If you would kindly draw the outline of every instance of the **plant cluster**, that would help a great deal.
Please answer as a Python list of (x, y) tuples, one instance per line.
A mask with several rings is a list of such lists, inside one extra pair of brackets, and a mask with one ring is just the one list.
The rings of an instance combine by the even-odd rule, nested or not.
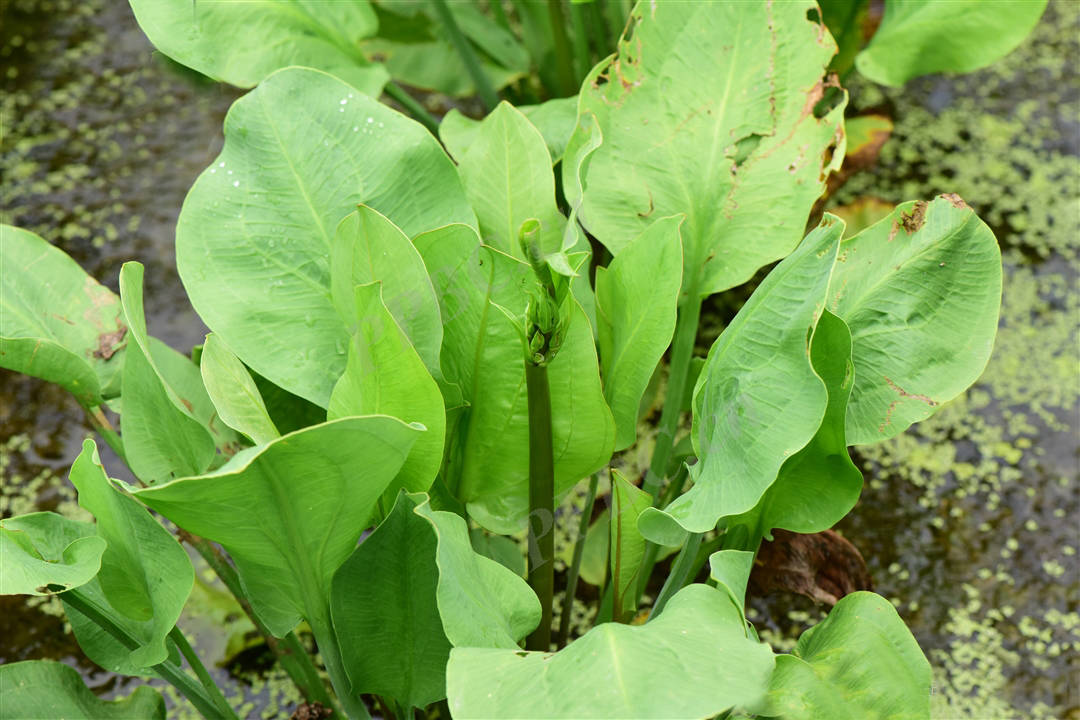
[[(163, 51), (203, 72), (255, 89), (237, 101), (225, 121), (225, 148), (189, 191), (177, 226), (176, 263), (192, 304), (212, 332), (188, 358), (150, 336), (144, 319), (142, 266), (126, 263), (115, 295), (37, 234), (3, 225), (3, 272), (0, 365), (58, 383), (70, 391), (139, 483), (110, 479), (89, 439), (69, 475), (93, 525), (39, 511), (0, 522), (1, 593), (59, 596), (80, 646), (102, 668), (171, 682), (207, 718), (236, 717), (176, 624), (195, 578), (185, 541), (218, 573), (309, 701), (355, 718), (369, 717), (369, 701), (396, 718), (442, 702), (454, 717), (927, 717), (931, 668), (890, 603), (868, 591), (848, 595), (788, 653), (774, 654), (745, 619), (744, 602), (756, 551), (775, 529), (811, 534), (830, 528), (854, 507), (863, 484), (847, 448), (893, 437), (969, 387), (989, 360), (1001, 299), (1001, 260), (993, 234), (955, 194), (902, 204), (884, 219), (854, 234), (833, 214), (807, 224), (813, 208), (845, 156), (844, 93), (828, 70), (837, 50), (833, 4), (640, 3), (631, 10), (615, 51), (584, 74), (578, 97), (521, 111), (502, 101), (480, 122), (452, 112), (432, 134), (375, 99), (387, 72), (356, 49), (372, 44), (404, 82), (411, 37), (451, 44), (477, 91), (476, 44), (492, 59), (516, 46), (488, 40), (494, 26), (518, 42), (498, 2), (494, 24), (472, 4), (435, 2), (418, 12), (392, 4), (196, 3), (194, 8), (131, 0), (142, 27)], [(34, 660), (0, 667), (0, 698), (11, 717), (163, 717), (163, 699), (148, 687), (115, 704), (98, 701), (67, 666)], [(570, 642), (568, 622), (600, 475), (611, 478), (607, 569), (594, 626)], [(925, 4), (889, 1), (879, 32), (853, 63), (871, 78), (879, 64), (911, 66), (890, 79), (946, 68), (889, 48), (885, 30), (927, 21)], [(584, 481), (589, 489), (557, 627), (554, 621), (556, 503)], [(693, 357), (703, 302), (778, 261), (703, 358)], [(611, 466), (616, 453), (651, 442), (651, 461), (640, 483)], [(667, 377), (656, 431), (642, 423), (643, 398)], [(302, 621), (312, 630), (330, 689), (294, 632)], [(644, 601), (660, 557), (671, 554), (670, 569), (651, 605)], [(517, 27), (531, 28), (536, 6), (515, 2)], [(998, 37), (997, 56), (1023, 36)], [(602, 54), (598, 40), (575, 59)], [(984, 52), (958, 70), (994, 59)], [(841, 53), (859, 43), (841, 34)]]

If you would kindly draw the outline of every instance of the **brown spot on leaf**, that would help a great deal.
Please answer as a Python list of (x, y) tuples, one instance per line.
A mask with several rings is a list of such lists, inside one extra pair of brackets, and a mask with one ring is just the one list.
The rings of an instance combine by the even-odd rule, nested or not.
[(910, 213), (901, 212), (900, 217), (900, 222), (907, 234), (911, 234), (918, 231), (924, 225), (928, 204), (926, 201), (917, 201), (912, 209)]
[(193, 406), (191, 402), (185, 398), (179, 397), (180, 401), (184, 404), (185, 408), (190, 412), (193, 412)]
[(127, 332), (127, 327), (119, 324), (117, 330), (107, 333), (102, 333), (98, 335), (98, 344), (92, 355), (97, 358), (107, 360), (113, 356), (121, 344)]
[(778, 590), (805, 595), (818, 602), (834, 605), (847, 594), (860, 590), (872, 590), (872, 580), (861, 554), (851, 542), (832, 530), (814, 534), (799, 534), (784, 530), (774, 530), (774, 541), (761, 543), (750, 578), (751, 591), (761, 595)]
[(938, 196), (947, 201), (957, 209), (969, 209), (969, 207), (963, 199), (957, 193), (945, 193)]
[(910, 393), (886, 376), (883, 377), (885, 381), (900, 397), (893, 401), (887, 410), (884, 421), (880, 424), (878, 429), (880, 433), (884, 433), (886, 427), (891, 424), (891, 416), (897, 404), (902, 400), (906, 398), (914, 399), (924, 403), (930, 407), (937, 407), (940, 403), (925, 395), (921, 394)]

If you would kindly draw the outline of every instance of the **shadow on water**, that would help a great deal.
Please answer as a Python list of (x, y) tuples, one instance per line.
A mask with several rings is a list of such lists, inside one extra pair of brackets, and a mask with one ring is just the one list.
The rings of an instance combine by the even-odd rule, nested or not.
[[(868, 195), (892, 202), (958, 191), (986, 220), (1001, 240), (1006, 274), (1002, 322), (994, 357), (980, 383), (933, 418), (900, 437), (857, 453), (867, 481), (862, 502), (839, 528), (866, 556), (878, 591), (893, 600), (935, 667), (935, 713), (940, 717), (1079, 717), (1080, 629), (1078, 563), (1077, 323), (1080, 226), (1078, 195), (1080, 6), (1057, 2), (1025, 45), (994, 68), (960, 78), (925, 78), (900, 91), (884, 91), (856, 79), (851, 93), (854, 105), (889, 109), (897, 128), (874, 170), (854, 177), (832, 202), (842, 205)], [(89, 273), (115, 290), (120, 264), (134, 258), (145, 264), (150, 332), (183, 351), (202, 340), (205, 329), (186, 301), (172, 258), (176, 216), (189, 185), (221, 148), (221, 122), (237, 91), (196, 79), (153, 52), (123, 1), (8, 0), (0, 11), (2, 221), (31, 229), (71, 254)], [(39, 508), (79, 514), (65, 474), (89, 430), (76, 403), (57, 387), (0, 370), (0, 444), (4, 485), (1, 513), (5, 516)], [(132, 683), (94, 668), (65, 631), (55, 602), (0, 597), (0, 662), (51, 657), (76, 665), (96, 691), (109, 696)], [(808, 601), (774, 596), (754, 599), (750, 610), (764, 636), (781, 649), (824, 612)], [(225, 639), (200, 633), (199, 618), (186, 617), (185, 628), (199, 636), (201, 652), (218, 659), (226, 652)], [(277, 713), (258, 680), (230, 681), (231, 692), (261, 697), (256, 715)], [(200, 590), (200, 614), (220, 620), (230, 614), (211, 591)], [(123, 476), (122, 464), (103, 447), (103, 458), (112, 475)]]

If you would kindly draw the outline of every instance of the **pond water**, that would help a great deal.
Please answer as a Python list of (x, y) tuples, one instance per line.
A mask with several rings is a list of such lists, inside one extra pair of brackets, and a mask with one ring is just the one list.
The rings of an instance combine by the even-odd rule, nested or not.
[[(995, 67), (961, 78), (925, 78), (900, 91), (884, 91), (856, 80), (851, 88), (853, 106), (883, 110), (897, 126), (875, 169), (855, 176), (831, 202), (841, 206), (871, 196), (891, 203), (956, 191), (991, 225), (1001, 242), (1006, 273), (1002, 320), (995, 352), (985, 375), (970, 391), (903, 436), (857, 453), (867, 481), (862, 502), (839, 528), (866, 556), (878, 592), (893, 600), (935, 667), (934, 713), (941, 718), (1080, 717), (1080, 593), (1077, 411), (1080, 238), (1080, 4), (1058, 2), (1023, 46)], [(173, 230), (187, 187), (220, 149), (223, 114), (239, 92), (196, 79), (152, 51), (123, 1), (8, 0), (0, 11), (1, 220), (33, 230), (71, 254), (88, 272), (115, 290), (121, 262), (134, 258), (145, 264), (149, 330), (182, 352), (201, 341), (206, 330), (187, 304), (173, 264)], [(4, 482), (0, 511), (5, 516), (39, 508), (79, 514), (65, 474), (89, 430), (76, 403), (54, 386), (0, 370), (0, 461)], [(94, 669), (67, 634), (55, 602), (0, 597), (0, 662), (49, 657), (72, 663), (105, 696), (125, 690), (130, 683)], [(824, 612), (808, 602), (774, 597), (754, 600), (753, 610), (765, 635), (782, 647)], [(260, 702), (253, 716), (276, 717), (289, 701), (278, 678), (251, 680), (228, 679), (233, 696)], [(208, 659), (223, 657), (228, 642), (242, 645), (242, 631), (228, 639), (205, 633), (197, 616), (181, 621)], [(198, 591), (199, 615), (220, 618), (232, 611), (210, 591)], [(103, 447), (103, 460), (112, 474), (122, 476), (122, 464)]]

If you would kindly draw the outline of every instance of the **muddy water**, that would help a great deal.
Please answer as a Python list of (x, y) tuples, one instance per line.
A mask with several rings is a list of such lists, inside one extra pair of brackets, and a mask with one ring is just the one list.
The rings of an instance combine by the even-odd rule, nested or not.
[[(982, 380), (969, 392), (905, 436), (857, 454), (868, 481), (861, 505), (840, 527), (868, 559), (877, 590), (895, 602), (935, 667), (935, 714), (944, 718), (1080, 717), (1077, 683), (1080, 630), (1078, 571), (1077, 317), (1078, 215), (1078, 48), (1080, 5), (1057, 2), (1029, 42), (997, 67), (958, 79), (928, 78), (887, 94), (865, 83), (852, 83), (852, 103), (893, 115), (897, 130), (874, 171), (855, 177), (833, 202), (844, 205), (869, 196), (891, 202), (957, 191), (986, 219), (1001, 240), (1006, 276), (1002, 324), (994, 356)], [(0, 7), (2, 221), (30, 228), (71, 254), (86, 270), (114, 289), (121, 262), (134, 258), (145, 264), (150, 331), (182, 351), (201, 341), (205, 329), (187, 304), (173, 265), (172, 239), (176, 216), (188, 186), (221, 147), (221, 119), (237, 92), (197, 80), (153, 53), (122, 1), (9, 0)], [(42, 508), (78, 513), (64, 476), (88, 431), (77, 405), (55, 387), (0, 370), (0, 435), (4, 484), (1, 512), (6, 515)], [(0, 661), (53, 657), (78, 666), (90, 684), (109, 696), (128, 685), (93, 668), (66, 634), (54, 603), (0, 598)], [(764, 635), (782, 647), (823, 612), (809, 603), (771, 598), (753, 602)], [(263, 698), (254, 716), (277, 714), (262, 688), (231, 680), (231, 694)], [(202, 592), (199, 615), (224, 617), (230, 610)], [(225, 641), (204, 636), (200, 649), (208, 658), (221, 658)], [(121, 476), (122, 464), (102, 450), (108, 469)], [(183, 627), (196, 634), (207, 623), (188, 617)]]

